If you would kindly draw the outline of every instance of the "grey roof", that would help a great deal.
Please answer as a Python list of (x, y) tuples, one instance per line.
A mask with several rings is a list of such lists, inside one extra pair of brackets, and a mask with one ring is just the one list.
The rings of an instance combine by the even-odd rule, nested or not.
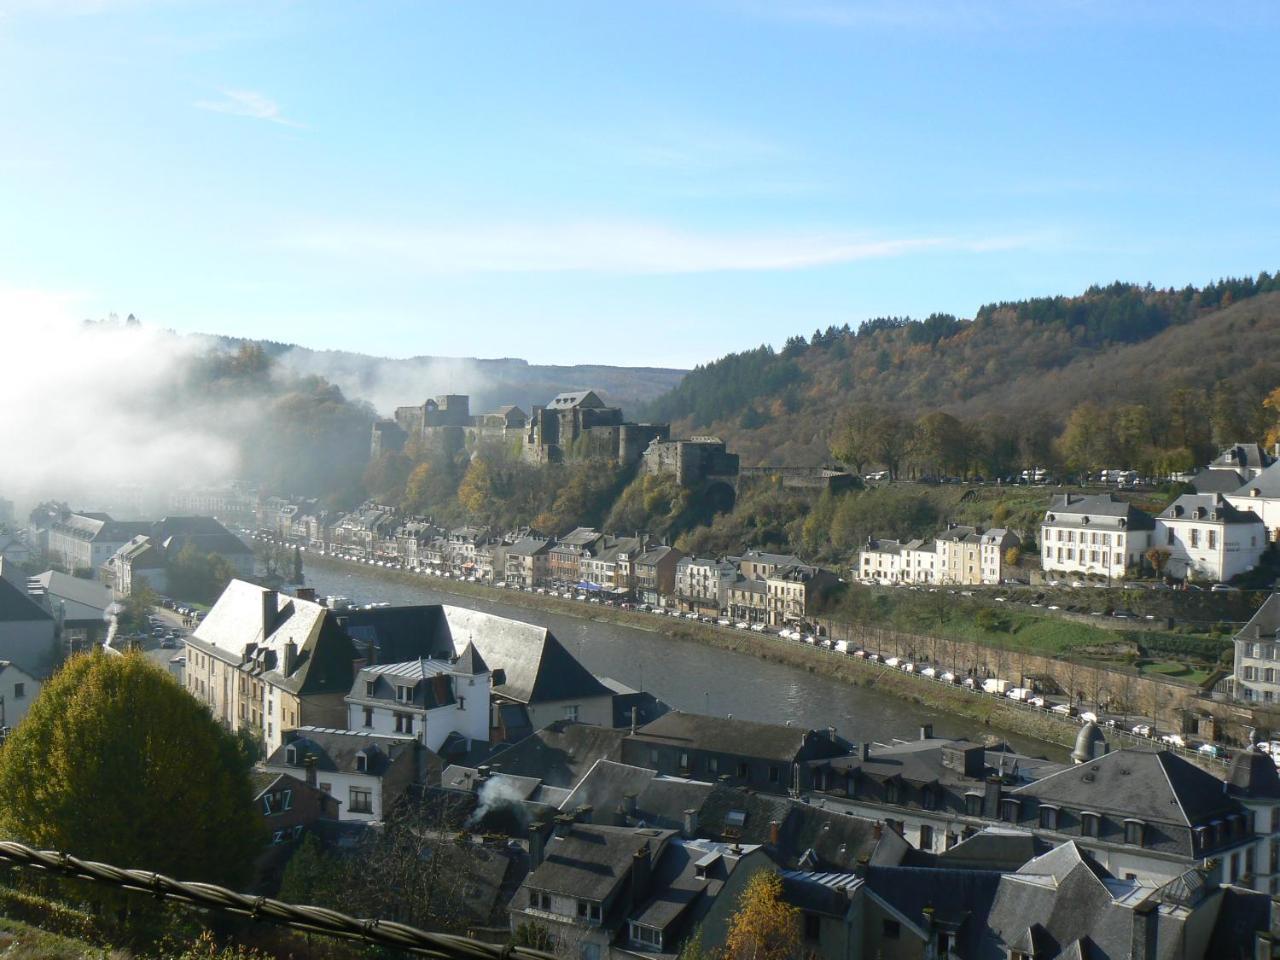
[(488, 763), (497, 772), (538, 778), (548, 785), (572, 789), (598, 759), (620, 760), (622, 739), (626, 731), (561, 720), (537, 731), (530, 736), (511, 746), (492, 755)]
[(817, 913), (844, 919), (848, 914), (852, 899), (864, 882), (852, 873), (826, 873), (798, 870), (786, 870), (781, 873), (783, 884), (783, 899), (789, 904), (800, 908), (808, 913)]
[(1238, 806), (1229, 795), (1223, 781), (1168, 751), (1119, 750), (1083, 764), (1079, 764), (1012, 791), (1013, 797), (1028, 797), (1078, 810), (1094, 811), (1149, 821), (1191, 826), (1199, 825), (1223, 813), (1235, 812)]
[(548, 404), (548, 409), (557, 410), (578, 407), (586, 407), (603, 408), (604, 404), (600, 397), (592, 390), (579, 390), (577, 391), (563, 392), (555, 396)]
[[(316, 757), (318, 771), (339, 772), (351, 774), (365, 772), (372, 776), (384, 776), (391, 766), (408, 757), (410, 763), (419, 744), (414, 737), (407, 735), (376, 734), (364, 731), (351, 731), (309, 726), (304, 726), (283, 732), (283, 744), (266, 759), (264, 766), (271, 768), (305, 769), (304, 760), (308, 754)], [(366, 756), (366, 771), (358, 771), (356, 758), (362, 753)], [(287, 763), (289, 747), (294, 747), (296, 761), (292, 766)]]
[(1152, 516), (1113, 494), (1083, 496), (1072, 494), (1053, 495), (1045, 517), (1045, 523), (1058, 527), (1078, 527), (1087, 525), (1086, 518), (1097, 525), (1114, 529), (1139, 530), (1154, 530), (1154, 520)]
[(1235, 636), (1235, 640), (1244, 641), (1275, 637), (1280, 636), (1280, 593), (1273, 592), (1261, 605), (1246, 624)]
[(663, 932), (664, 951), (673, 954), (683, 937), (692, 932), (713, 904), (728, 878), (750, 854), (724, 849), (722, 845), (706, 841), (672, 839), (667, 844), (653, 871), (650, 886), (656, 893), (631, 912), (630, 920)]
[(63, 604), (62, 618), (68, 622), (90, 622), (101, 623), (104, 619), (105, 611), (115, 602), (111, 590), (103, 584), (51, 570), (30, 578), (28, 583), (42, 588), (48, 597)]
[(629, 824), (676, 829), (682, 829), (685, 810), (699, 810), (715, 788), (711, 783), (657, 775), (653, 770), (602, 759), (597, 761), (559, 806), (563, 811), (572, 812), (583, 806), (593, 807), (595, 822), (624, 824), (627, 818), (624, 813), (627, 796), (635, 798), (635, 813)]
[(534, 556), (546, 552), (552, 543), (549, 539), (543, 538), (528, 537), (518, 540), (507, 549), (508, 556)]
[(492, 671), (503, 670), (503, 681), (492, 686), (494, 693), (526, 704), (576, 700), (609, 696), (609, 691), (567, 651), (547, 628), (465, 608), (448, 606), (443, 608), (454, 647), (460, 651), (473, 642)]
[(1258, 496), (1265, 498), (1280, 498), (1280, 460), (1265, 468), (1260, 474), (1242, 485), (1234, 491), (1234, 495), (1238, 497)]
[(660, 546), (652, 547), (638, 556), (635, 561), (637, 565), (653, 565), (659, 563), (674, 551), (679, 553), (671, 546), (662, 545)]
[(957, 932), (961, 956), (972, 957), (977, 955), (975, 948), (984, 933), (982, 919), (986, 917), (997, 895), (1002, 878), (1001, 874), (991, 871), (871, 865), (867, 867), (864, 875), (865, 889), (920, 928), (927, 929), (930, 925), (925, 916), (926, 908), (931, 911), (934, 920)]
[(1191, 478), (1191, 485), (1197, 494), (1234, 494), (1245, 481), (1245, 477), (1235, 470), (1221, 469), (1202, 470)]
[(629, 739), (641, 743), (655, 743), (740, 756), (749, 756), (787, 762), (797, 760), (811, 731), (800, 728), (696, 714), (673, 710), (637, 730)]
[(602, 901), (629, 875), (636, 853), (647, 848), (651, 866), (658, 858), (673, 832), (645, 828), (637, 829), (576, 823), (562, 836), (554, 836), (546, 841), (544, 861), (525, 880), (529, 887), (571, 897)]
[(1280, 800), (1280, 774), (1269, 756), (1254, 749), (1246, 749), (1238, 752), (1232, 760), (1229, 776), (1230, 789), (1235, 793), (1244, 797)]
[[(423, 659), (393, 664), (380, 664), (362, 668), (352, 684), (350, 697), (357, 700), (382, 700), (400, 703), (398, 687), (410, 687), (411, 693), (407, 704), (427, 711), (456, 703), (451, 676), (454, 667), (450, 663)], [(368, 692), (368, 683), (373, 683), (373, 693)]]
[(1251, 511), (1243, 511), (1237, 508), (1219, 494), (1183, 494), (1158, 515), (1159, 519), (1167, 521), (1186, 520), (1199, 520), (1205, 522), (1217, 522), (1227, 524), (1262, 524), (1260, 518)]
[(1047, 852), (1048, 844), (1026, 831), (988, 827), (939, 854), (936, 860), (941, 864), (957, 869), (986, 869), (1006, 871), (1018, 869), (1035, 857)]
[(486, 663), (473, 643), (468, 642), (453, 666), (456, 671), (470, 675), (476, 675), (488, 673), (489, 669)]
[(169, 553), (176, 553), (189, 544), (201, 553), (228, 556), (240, 555), (245, 556), (253, 554), (251, 548), (212, 517), (198, 516), (165, 517), (153, 524), (149, 532), (153, 539), (164, 543)]
[(0, 576), (0, 622), (53, 621), (52, 614), (43, 606), (29, 596), (25, 586), (25, 581), (11, 579), (8, 570), (1, 569), (5, 575)]
[(1273, 464), (1273, 459), (1258, 443), (1249, 442), (1233, 444), (1223, 449), (1210, 465), (1210, 473), (1220, 468), (1230, 470), (1241, 468), (1250, 469), (1261, 469)]

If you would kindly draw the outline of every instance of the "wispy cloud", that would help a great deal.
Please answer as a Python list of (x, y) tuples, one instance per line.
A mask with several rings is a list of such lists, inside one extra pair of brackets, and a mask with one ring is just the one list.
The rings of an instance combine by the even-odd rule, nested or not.
[(300, 128), (305, 125), (283, 116), (279, 104), (275, 101), (256, 91), (232, 89), (223, 89), (219, 100), (207, 100), (197, 101), (194, 105), (201, 110), (267, 121), (290, 127)]
[(284, 245), (345, 260), (362, 260), (429, 273), (534, 273), (579, 272), (626, 274), (680, 274), (749, 271), (791, 271), (934, 251), (986, 252), (1028, 246), (1032, 238), (993, 236), (978, 237), (928, 236), (881, 238), (825, 232), (700, 232), (647, 223), (598, 221), (547, 224), (511, 223), (477, 226), (375, 227), (347, 224), (312, 225), (281, 236)]

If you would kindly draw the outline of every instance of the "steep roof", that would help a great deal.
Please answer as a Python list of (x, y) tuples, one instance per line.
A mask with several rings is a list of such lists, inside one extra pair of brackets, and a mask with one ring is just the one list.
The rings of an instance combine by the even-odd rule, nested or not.
[(793, 762), (804, 748), (808, 731), (800, 728), (696, 714), (673, 710), (640, 728), (627, 739), (643, 743), (653, 743), (789, 762)]
[(606, 406), (600, 397), (593, 390), (579, 390), (560, 393), (549, 402), (548, 409), (554, 410), (569, 409), (577, 407), (598, 409)]
[(1070, 494), (1056, 495), (1052, 497), (1044, 522), (1057, 527), (1077, 527), (1085, 525), (1085, 518), (1092, 520), (1105, 519), (1104, 526), (1129, 530), (1154, 530), (1154, 520), (1152, 516), (1113, 494), (1107, 494), (1085, 496)]
[(1259, 444), (1252, 442), (1233, 444), (1223, 449), (1215, 459), (1209, 465), (1210, 471), (1221, 469), (1233, 470), (1242, 468), (1249, 469), (1261, 469), (1273, 464), (1273, 459)]
[(503, 683), (494, 683), (494, 693), (524, 703), (548, 702), (609, 696), (609, 690), (567, 651), (547, 628), (461, 607), (444, 606), (444, 612), (453, 646), (460, 651), (473, 642), (492, 671), (504, 671)]
[(7, 576), (0, 576), (0, 622), (53, 621), (52, 613), (28, 595), (24, 583), (15, 582)]
[(50, 598), (62, 602), (64, 620), (71, 622), (103, 621), (106, 609), (114, 602), (112, 591), (103, 584), (51, 570), (29, 578), (29, 583), (41, 587)]
[(1256, 798), (1280, 799), (1280, 774), (1269, 756), (1254, 749), (1247, 749), (1237, 752), (1231, 763), (1229, 780), (1231, 791), (1243, 797)]
[(1280, 498), (1280, 460), (1265, 468), (1259, 475), (1246, 482), (1233, 492), (1233, 496), (1242, 497), (1258, 496), (1265, 498)]
[[(350, 731), (308, 726), (304, 726), (284, 732), (284, 742), (264, 761), (267, 767), (286, 767), (289, 748), (295, 748), (296, 761), (292, 768), (303, 769), (305, 757), (310, 754), (316, 757), (318, 771), (352, 773), (364, 772), (374, 776), (383, 776), (391, 766), (407, 756), (411, 758), (419, 745), (416, 739), (409, 735), (376, 734), (364, 731)], [(361, 772), (357, 767), (357, 756), (362, 753), (366, 756), (366, 770)]]
[(212, 517), (202, 516), (167, 516), (154, 523), (151, 532), (153, 538), (166, 544), (166, 549), (176, 553), (189, 544), (202, 553), (228, 556), (253, 554), (251, 548)]
[(604, 900), (630, 872), (636, 853), (647, 848), (651, 866), (658, 858), (673, 832), (645, 828), (639, 829), (582, 824), (575, 824), (562, 836), (554, 836), (546, 842), (544, 861), (525, 880), (529, 887), (566, 896), (594, 900)]
[(1149, 752), (1134, 750), (1120, 750), (1069, 768), (1012, 791), (1013, 796), (1034, 798), (1046, 802), (1144, 820), (1190, 826), (1198, 825), (1223, 812), (1233, 812), (1237, 804), (1229, 795), (1223, 781), (1168, 751)]
[(598, 759), (620, 760), (622, 739), (626, 731), (561, 720), (542, 728), (515, 744), (493, 754), (488, 761), (493, 770), (508, 774), (539, 778), (547, 785), (564, 788), (573, 788)]
[(1251, 511), (1241, 510), (1233, 505), (1219, 494), (1183, 494), (1159, 514), (1159, 519), (1166, 521), (1191, 520), (1229, 524), (1262, 524), (1260, 518)]

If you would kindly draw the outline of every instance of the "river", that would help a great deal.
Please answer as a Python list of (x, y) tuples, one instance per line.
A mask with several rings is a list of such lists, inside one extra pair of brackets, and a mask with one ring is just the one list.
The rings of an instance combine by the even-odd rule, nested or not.
[[(382, 601), (397, 605), (445, 603), (546, 626), (590, 671), (651, 693), (674, 708), (690, 712), (734, 716), (757, 721), (815, 729), (834, 726), (841, 735), (854, 741), (918, 737), (921, 724), (932, 723), (936, 736), (977, 739), (990, 732), (962, 718), (933, 713), (920, 706), (871, 689), (856, 687), (792, 666), (761, 660), (747, 654), (721, 650), (664, 634), (658, 618), (651, 630), (448, 593), (425, 581), (421, 584), (383, 578), (369, 569), (328, 564), (307, 566), (306, 581), (320, 596), (341, 595), (359, 604)], [(1065, 760), (1066, 751), (1058, 745), (1001, 731), (1012, 747), (1023, 753)]]

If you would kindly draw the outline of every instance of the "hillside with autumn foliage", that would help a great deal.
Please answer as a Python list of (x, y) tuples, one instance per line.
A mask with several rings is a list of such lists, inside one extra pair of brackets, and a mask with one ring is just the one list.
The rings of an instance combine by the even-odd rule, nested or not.
[[(696, 369), (646, 411), (651, 418), (672, 420), (674, 434), (718, 433), (750, 464), (816, 464), (830, 461), (842, 433), (861, 410), (916, 425), (915, 449), (919, 450), (920, 419), (931, 417), (942, 442), (957, 423), (966, 432), (969, 462), (937, 466), (995, 471), (1020, 464), (1065, 458), (1062, 443), (1073, 416), (1109, 423), (1128, 416), (1129, 447), (1142, 449), (1154, 467), (1198, 460), (1219, 440), (1262, 439), (1274, 417), (1261, 402), (1280, 382), (1280, 278), (1263, 272), (1258, 278), (1228, 279), (1202, 288), (1164, 289), (1117, 283), (1081, 294), (986, 305), (970, 321), (938, 314), (921, 321), (891, 317), (790, 339), (780, 352), (767, 347), (730, 355)], [(869, 453), (863, 465), (885, 465), (886, 458)], [(1114, 452), (1101, 443), (1098, 458)]]

